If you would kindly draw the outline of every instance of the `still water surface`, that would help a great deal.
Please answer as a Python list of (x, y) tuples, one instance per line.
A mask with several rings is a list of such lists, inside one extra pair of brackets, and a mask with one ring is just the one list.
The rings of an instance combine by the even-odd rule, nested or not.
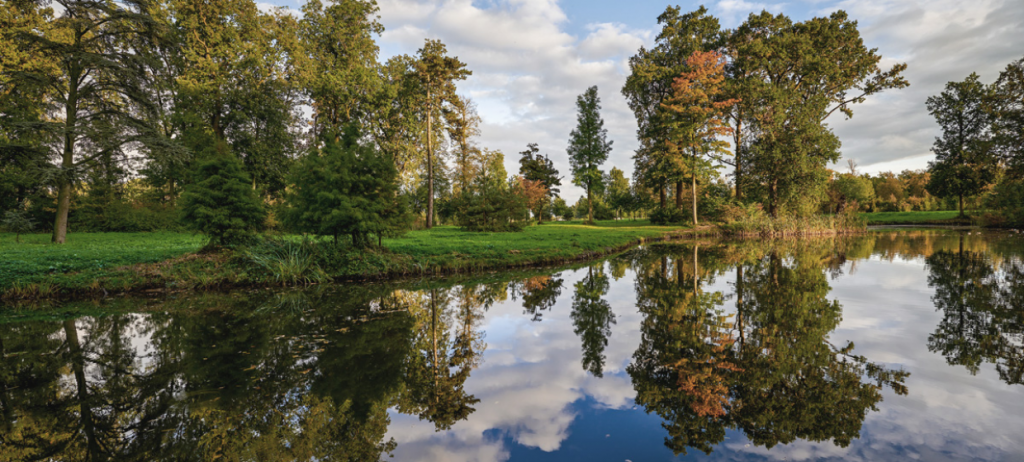
[(0, 318), (0, 461), (301, 460), (497, 461), (846, 460), (1024, 460), (1024, 237), (1008, 233), (902, 231), (845, 239), (684, 243), (648, 246), (599, 262), (568, 269), (486, 275), (477, 279), (210, 294), (69, 304), (50, 315), (9, 313)]

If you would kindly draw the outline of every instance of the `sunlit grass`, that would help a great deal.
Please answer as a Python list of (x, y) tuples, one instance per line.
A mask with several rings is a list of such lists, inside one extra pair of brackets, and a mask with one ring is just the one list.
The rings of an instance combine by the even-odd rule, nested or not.
[(925, 224), (946, 221), (956, 219), (959, 215), (959, 211), (930, 211), (924, 212), (919, 211), (915, 212), (885, 212), (863, 213), (859, 215), (867, 220), (869, 225), (874, 224)]

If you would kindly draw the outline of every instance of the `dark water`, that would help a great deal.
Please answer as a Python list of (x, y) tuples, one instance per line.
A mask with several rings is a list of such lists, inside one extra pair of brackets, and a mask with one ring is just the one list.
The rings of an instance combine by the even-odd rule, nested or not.
[(54, 460), (361, 461), (378, 459), (447, 461), (892, 460), (1024, 460), (1024, 238), (1017, 235), (923, 231), (878, 234), (850, 239), (654, 245), (587, 266), (557, 271), (487, 275), (481, 279), (181, 296), (170, 299), (122, 299), (64, 305), (47, 312), (5, 311), (0, 326), (0, 461)]

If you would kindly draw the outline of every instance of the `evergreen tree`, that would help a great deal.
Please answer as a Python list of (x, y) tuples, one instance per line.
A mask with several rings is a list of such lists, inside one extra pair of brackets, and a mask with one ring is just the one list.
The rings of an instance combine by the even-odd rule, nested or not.
[(350, 235), (354, 246), (363, 247), (369, 245), (369, 235), (377, 235), (379, 244), (383, 236), (398, 235), (408, 224), (408, 215), (399, 194), (397, 171), (391, 161), (377, 149), (359, 144), (357, 131), (351, 126), (340, 142), (335, 142), (329, 134), (323, 148), (312, 152), (296, 164), (290, 179), (293, 186), (287, 196), (288, 210), (285, 219), (295, 230), (333, 237), (336, 243), (340, 235)]
[(964, 217), (964, 197), (977, 194), (994, 181), (996, 160), (991, 134), (992, 117), (985, 104), (991, 90), (980, 82), (977, 74), (973, 73), (962, 82), (948, 82), (942, 94), (928, 98), (927, 107), (942, 129), (942, 136), (936, 139), (932, 150), (936, 156), (936, 160), (928, 165), (931, 173), (928, 189), (931, 194), (942, 197), (955, 196), (959, 198), (959, 216)]
[(603, 192), (603, 173), (599, 167), (606, 161), (611, 150), (612, 142), (607, 140), (607, 131), (604, 127), (604, 122), (600, 115), (601, 106), (597, 86), (592, 86), (586, 92), (578, 97), (577, 104), (578, 109), (577, 126), (571, 133), (568, 150), (569, 157), (573, 172), (573, 183), (585, 189), (587, 194), (588, 210), (588, 223), (593, 223), (593, 194)]
[(445, 45), (437, 40), (427, 40), (423, 48), (418, 51), (419, 57), (415, 64), (416, 74), (426, 95), (426, 103), (423, 116), (427, 123), (426, 134), (426, 163), (428, 192), (426, 216), (426, 226), (429, 230), (433, 225), (434, 205), (434, 157), (436, 148), (433, 138), (433, 124), (444, 103), (453, 101), (457, 99), (455, 82), (465, 79), (473, 73), (466, 69), (466, 65), (455, 57), (448, 57)]
[(251, 186), (251, 179), (245, 171), (242, 162), (232, 155), (228, 146), (221, 141), (203, 153), (206, 160), (198, 162), (192, 183), (186, 186), (181, 197), (182, 215), (181, 219), (190, 229), (208, 236), (212, 245), (232, 245), (240, 243), (257, 231), (261, 229), (266, 216), (266, 211)]
[(1010, 168), (1011, 174), (1018, 178), (1024, 177), (1024, 57), (1010, 64), (1001, 73), (995, 84), (990, 100), (989, 109), (993, 117), (993, 130), (995, 146), (1000, 157)]

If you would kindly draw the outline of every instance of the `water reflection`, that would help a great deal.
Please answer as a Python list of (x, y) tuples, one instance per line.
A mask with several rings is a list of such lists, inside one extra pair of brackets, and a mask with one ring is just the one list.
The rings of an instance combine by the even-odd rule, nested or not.
[[(608, 460), (665, 458), (694, 451), (731, 454), (730, 437), (762, 450), (816, 443), (842, 449), (870, 436), (865, 424), (914, 394), (913, 367), (894, 363), (886, 350), (856, 348), (852, 342), (837, 340), (846, 309), (833, 291), (834, 282), (853, 279), (864, 266), (904, 262), (926, 269), (936, 318), (914, 342), (951, 364), (944, 373), (982, 374), (988, 364), (1005, 384), (1021, 384), (1024, 365), (1024, 266), (1020, 243), (1004, 237), (927, 233), (907, 233), (843, 239), (767, 242), (704, 242), (646, 247), (600, 262), (562, 270), (494, 275), (485, 280), (422, 282), (397, 286), (332, 287), (290, 291), (192, 295), (163, 300), (125, 300), (67, 305), (63, 310), (90, 314), (66, 319), (0, 319), (0, 461), (267, 460), (436, 460), (533, 460), (550, 453), (556, 459)], [(640, 444), (638, 437), (611, 442), (635, 425), (662, 442)], [(591, 418), (601, 439), (581, 443)], [(621, 458), (608, 448), (627, 450)]]
[[(725, 439), (726, 429), (741, 429), (753, 443), (768, 448), (800, 439), (831, 442), (844, 447), (857, 437), (866, 414), (881, 400), (881, 388), (890, 387), (904, 395), (906, 371), (890, 369), (853, 354), (854, 344), (835, 346), (827, 338), (840, 322), (842, 306), (826, 297), (830, 290), (825, 270), (832, 254), (819, 252), (809, 247), (797, 248), (784, 259), (777, 247), (762, 256), (732, 264), (720, 253), (710, 253), (701, 262), (699, 245), (655, 258), (639, 258), (646, 270), (637, 272), (637, 297), (645, 317), (642, 342), (628, 371), (637, 390), (636, 402), (665, 419), (666, 445), (678, 454), (693, 448), (709, 453)], [(737, 311), (728, 315), (723, 309), (725, 294), (703, 290), (705, 282), (735, 267)]]
[(936, 309), (942, 312), (942, 320), (928, 340), (929, 351), (943, 354), (949, 364), (965, 367), (975, 376), (983, 363), (994, 363), (1000, 378), (1008, 384), (1022, 384), (1024, 379), (1024, 262), (1019, 258), (999, 258), (987, 253), (965, 249), (962, 236), (957, 250), (942, 250), (931, 255), (926, 260), (929, 271), (928, 284), (936, 290), (933, 299)]

